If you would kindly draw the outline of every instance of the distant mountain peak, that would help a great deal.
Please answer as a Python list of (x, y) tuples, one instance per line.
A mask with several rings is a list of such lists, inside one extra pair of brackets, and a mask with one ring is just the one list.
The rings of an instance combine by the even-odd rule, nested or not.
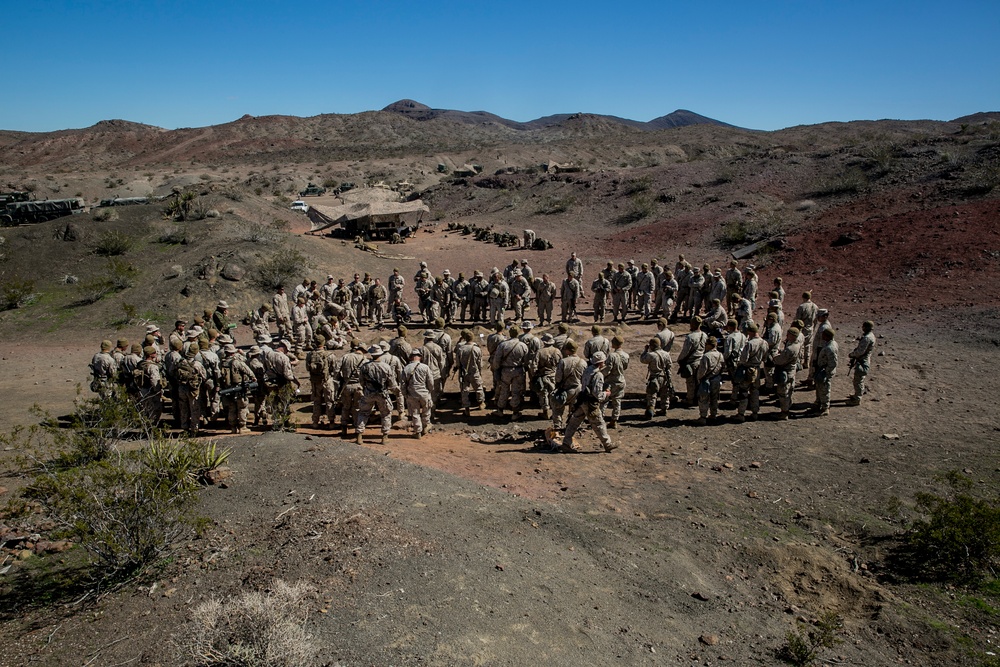
[(415, 101), (411, 99), (402, 99), (391, 104), (383, 108), (382, 111), (402, 113), (423, 112), (432, 111), (431, 107)]

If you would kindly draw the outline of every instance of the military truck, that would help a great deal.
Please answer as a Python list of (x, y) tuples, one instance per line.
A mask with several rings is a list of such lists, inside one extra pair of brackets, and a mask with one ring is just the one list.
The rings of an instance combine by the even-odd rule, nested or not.
[(65, 216), (88, 212), (84, 199), (79, 198), (70, 199), (23, 201), (7, 202), (0, 211), (0, 225), (7, 226), (43, 222)]
[(98, 205), (100, 207), (125, 206), (150, 204), (151, 200), (149, 197), (128, 197), (126, 198), (118, 198), (102, 199)]
[(30, 195), (28, 192), (16, 191), (11, 192), (0, 193), (0, 207), (4, 207), (7, 203), (16, 202), (25, 202), (30, 200)]
[(299, 192), (299, 197), (312, 196), (323, 196), (326, 192), (326, 188), (316, 185), (310, 182), (305, 189)]

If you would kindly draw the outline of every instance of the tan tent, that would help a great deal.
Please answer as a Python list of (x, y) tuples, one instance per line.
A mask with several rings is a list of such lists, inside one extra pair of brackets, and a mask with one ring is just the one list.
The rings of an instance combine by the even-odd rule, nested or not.
[(369, 238), (387, 238), (395, 232), (405, 235), (418, 227), (424, 214), (430, 210), (420, 199), (408, 202), (385, 202), (349, 203), (339, 206), (311, 206), (307, 214), (311, 222), (311, 233), (321, 232), (338, 225), (350, 236), (365, 235)]

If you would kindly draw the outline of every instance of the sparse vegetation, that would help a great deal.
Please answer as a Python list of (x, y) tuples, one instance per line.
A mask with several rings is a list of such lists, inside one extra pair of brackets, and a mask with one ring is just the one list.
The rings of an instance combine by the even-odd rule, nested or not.
[(0, 282), (0, 309), (5, 310), (17, 309), (30, 304), (38, 298), (38, 294), (35, 291), (35, 283), (31, 280), (14, 278)]
[(298, 251), (292, 248), (285, 247), (278, 250), (258, 266), (254, 280), (256, 286), (268, 293), (274, 290), (281, 284), (292, 284), (306, 265), (306, 258)]
[(163, 232), (158, 238), (156, 242), (168, 245), (186, 245), (190, 243), (190, 238), (186, 229), (182, 225)]
[(134, 248), (135, 242), (132, 237), (122, 232), (116, 231), (107, 231), (99, 236), (93, 248), (93, 252), (98, 255), (108, 257), (115, 257), (126, 254)]
[(139, 270), (131, 263), (122, 259), (110, 257), (104, 272), (94, 279), (83, 285), (83, 294), (82, 303), (87, 304), (96, 302), (110, 294), (124, 290), (134, 286)]
[(315, 593), (314, 587), (301, 583), (290, 585), (281, 580), (275, 580), (267, 591), (250, 591), (224, 599), (213, 599), (203, 603), (193, 610), (191, 622), (173, 641), (184, 664), (193, 667), (307, 667), (314, 664), (316, 649), (305, 628), (308, 618), (309, 600)]
[(858, 192), (868, 184), (868, 178), (860, 168), (854, 167), (848, 169), (841, 174), (821, 184), (812, 194), (816, 197), (825, 197), (846, 194), (853, 194)]
[(575, 202), (575, 198), (566, 194), (565, 196), (548, 198), (543, 201), (536, 210), (535, 213), (539, 215), (550, 215), (567, 212)]
[(618, 224), (628, 224), (640, 221), (655, 214), (656, 210), (656, 202), (646, 191), (641, 190), (630, 196), (629, 201), (628, 208), (625, 213), (618, 217), (615, 222)]
[(842, 620), (835, 612), (827, 612), (811, 627), (801, 626), (786, 634), (786, 643), (777, 651), (777, 657), (781, 660), (797, 667), (807, 667), (814, 663), (823, 649), (831, 648), (841, 641), (837, 636), (842, 626)]
[(953, 470), (942, 477), (948, 488), (946, 494), (920, 493), (916, 495), (916, 508), (924, 517), (914, 522), (906, 536), (902, 564), (905, 572), (919, 579), (973, 582), (993, 572), (1000, 557), (1000, 506), (996, 498), (975, 497), (972, 493), (972, 482), (967, 476)]
[(93, 213), (92, 217), (95, 222), (102, 222), (113, 221), (118, 219), (118, 212), (112, 207), (104, 207)]

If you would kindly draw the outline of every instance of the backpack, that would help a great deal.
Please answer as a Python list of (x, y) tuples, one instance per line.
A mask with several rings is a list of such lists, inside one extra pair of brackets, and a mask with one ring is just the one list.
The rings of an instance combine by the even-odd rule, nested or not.
[(329, 366), (327, 363), (326, 355), (319, 351), (312, 351), (309, 355), (307, 364), (309, 375), (316, 376), (321, 376), (325, 382), (329, 374)]
[(141, 390), (151, 389), (152, 384), (150, 375), (145, 370), (146, 364), (143, 362), (135, 367), (131, 373), (132, 383), (133, 386)]
[(197, 391), (201, 386), (203, 379), (190, 360), (184, 359), (177, 365), (176, 372), (177, 378), (179, 385), (187, 388), (193, 391)]

